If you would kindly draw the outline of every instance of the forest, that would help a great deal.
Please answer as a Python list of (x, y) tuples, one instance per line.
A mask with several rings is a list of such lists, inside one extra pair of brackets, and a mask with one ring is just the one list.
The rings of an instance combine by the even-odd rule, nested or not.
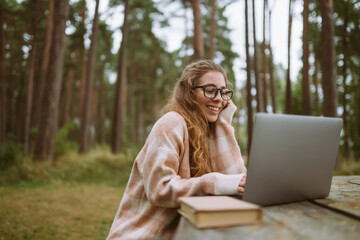
[[(0, 164), (2, 171), (15, 163), (19, 156), (30, 158), (36, 162), (52, 162), (71, 149), (83, 154), (96, 146), (109, 146), (108, 150), (115, 154), (141, 146), (155, 121), (161, 116), (163, 107), (184, 66), (197, 59), (212, 59), (224, 67), (235, 91), (234, 103), (239, 107), (234, 120), (236, 136), (245, 156), (250, 143), (255, 112), (264, 112), (309, 115), (342, 118), (344, 122), (341, 138), (340, 155), (342, 161), (359, 161), (360, 157), (360, 15), (360, 2), (356, 0), (328, 0), (308, 1), (291, 0), (287, 2), (289, 12), (282, 17), (287, 21), (287, 43), (288, 53), (287, 66), (274, 62), (272, 47), (272, 10), (281, 1), (244, 1), (245, 8), (237, 10), (243, 20), (237, 24), (244, 26), (246, 61), (246, 84), (238, 85), (234, 62), (240, 55), (233, 50), (233, 43), (229, 36), (231, 30), (224, 12), (233, 5), (236, 0), (217, 1), (213, 0), (109, 0), (107, 7), (112, 14), (117, 14), (122, 22), (118, 31), (122, 37), (118, 45), (114, 46), (114, 32), (99, 12), (100, 0), (91, 1), (95, 7), (90, 11), (87, 0), (5, 0), (0, 2)], [(303, 7), (301, 17), (303, 21), (301, 62), (302, 66), (295, 79), (291, 79), (290, 73), (292, 65), (290, 56), (294, 3)], [(153, 32), (155, 27), (167, 27), (172, 17), (181, 20), (187, 29), (180, 48), (173, 51), (167, 50), (167, 43)], [(262, 39), (256, 36), (255, 22), (260, 22), (262, 27)], [(166, 4), (176, 4), (176, 8), (165, 15)]]
[[(0, 239), (103, 239), (107, 236), (130, 174), (134, 160), (156, 120), (163, 114), (163, 108), (184, 67), (196, 59), (210, 59), (224, 67), (234, 90), (233, 101), (238, 108), (233, 119), (235, 134), (245, 160), (248, 159), (255, 114), (261, 112), (332, 117), (339, 117), (343, 119), (339, 153), (334, 175), (360, 175), (360, 2), (356, 0), (291, 0), (285, 1), (265, 0), (26, 0), (0, 0), (0, 197)], [(279, 32), (283, 33), (284, 61), (279, 63), (278, 40)], [(171, 48), (166, 34), (177, 40), (180, 45)], [(238, 17), (235, 24), (229, 10)], [(282, 4), (286, 12), (276, 12)], [(240, 37), (233, 36), (235, 30), (240, 32)], [(298, 53), (293, 51), (298, 41)], [(285, 27), (279, 27), (278, 18)], [(177, 29), (174, 22), (183, 27)]]

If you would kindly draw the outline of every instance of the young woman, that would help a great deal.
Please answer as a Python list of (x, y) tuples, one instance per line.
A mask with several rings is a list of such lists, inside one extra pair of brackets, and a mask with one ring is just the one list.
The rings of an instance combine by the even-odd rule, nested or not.
[(246, 169), (231, 124), (232, 117), (236, 109), (231, 100), (233, 91), (227, 87), (228, 83), (225, 72), (222, 67), (209, 60), (200, 60), (189, 65), (185, 68), (175, 87), (173, 95), (165, 109), (167, 113), (158, 120), (153, 127), (144, 146), (135, 160), (127, 186), (107, 239), (170, 239), (175, 232), (180, 217), (177, 211), (179, 205), (178, 198), (183, 196), (218, 195), (229, 195), (244, 192)]

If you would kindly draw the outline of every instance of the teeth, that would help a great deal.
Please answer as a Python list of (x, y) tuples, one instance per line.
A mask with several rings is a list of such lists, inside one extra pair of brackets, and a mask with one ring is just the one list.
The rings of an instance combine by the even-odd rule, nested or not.
[(219, 108), (215, 107), (208, 106), (209, 109), (217, 111), (219, 110)]

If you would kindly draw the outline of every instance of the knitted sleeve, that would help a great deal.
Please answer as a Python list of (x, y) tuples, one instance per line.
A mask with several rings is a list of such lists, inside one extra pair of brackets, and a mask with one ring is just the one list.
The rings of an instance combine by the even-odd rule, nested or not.
[(234, 130), (231, 124), (233, 116), (236, 110), (236, 106), (231, 102), (220, 114), (218, 119), (215, 125), (215, 134), (214, 138), (210, 142), (210, 148), (212, 159), (212, 167), (214, 171), (219, 172), (226, 174), (239, 174), (241, 173), (246, 174), (246, 170), (239, 146), (235, 137)]
[[(190, 165), (181, 161), (189, 161), (185, 147), (184, 140), (187, 135), (187, 130), (185, 121), (178, 114), (175, 113), (166, 115), (156, 123), (151, 132), (148, 139), (148, 146), (144, 158), (138, 161), (138, 168), (141, 174), (146, 196), (153, 205), (164, 207), (179, 207), (178, 197), (188, 196), (214, 194), (235, 194), (242, 176), (228, 176), (221, 173), (214, 172), (195, 178), (184, 178), (179, 175), (179, 171), (187, 170), (190, 173), (190, 169), (180, 165)], [(225, 183), (226, 187), (222, 187)]]

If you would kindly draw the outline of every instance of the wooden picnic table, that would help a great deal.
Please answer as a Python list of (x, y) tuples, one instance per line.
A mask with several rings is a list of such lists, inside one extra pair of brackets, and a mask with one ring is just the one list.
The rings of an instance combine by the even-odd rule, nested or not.
[(224, 229), (217, 229), (213, 228), (207, 229), (198, 229), (195, 227), (182, 216), (176, 233), (174, 239), (177, 240), (189, 239), (193, 240), (202, 239), (209, 240), (246, 239), (341, 239), (348, 240), (352, 239), (360, 240), (360, 176), (334, 176), (332, 182), (330, 193), (327, 198), (293, 203), (273, 206), (263, 207), (263, 219), (261, 223), (256, 225), (240, 226), (232, 227)]

